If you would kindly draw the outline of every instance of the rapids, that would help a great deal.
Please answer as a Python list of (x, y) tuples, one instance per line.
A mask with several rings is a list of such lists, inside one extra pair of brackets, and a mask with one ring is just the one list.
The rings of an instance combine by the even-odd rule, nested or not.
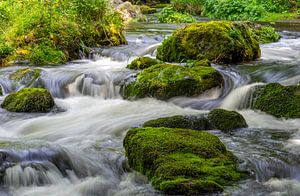
[[(230, 134), (226, 134), (216, 130), (210, 131), (219, 136), (229, 149), (238, 157), (241, 169), (252, 172), (251, 178), (242, 181), (234, 187), (227, 187), (223, 195), (293, 195), (300, 195), (300, 119), (277, 119), (269, 115), (249, 109), (253, 100), (252, 93), (256, 87), (271, 82), (278, 82), (284, 85), (297, 84), (300, 80), (300, 33), (290, 31), (281, 31), (283, 37), (279, 42), (261, 45), (262, 55), (261, 59), (252, 63), (222, 67), (218, 65), (213, 65), (223, 76), (225, 83), (221, 89), (213, 89), (197, 97), (190, 98), (184, 97), (176, 97), (165, 102), (150, 98), (133, 101), (123, 100), (120, 94), (120, 88), (123, 83), (133, 79), (136, 72), (126, 69), (126, 65), (132, 61), (136, 56), (154, 56), (156, 49), (165, 37), (181, 25), (146, 23), (140, 23), (127, 29), (126, 37), (129, 43), (127, 46), (95, 48), (89, 59), (84, 59), (72, 62), (66, 65), (41, 67), (42, 71), (41, 77), (38, 82), (43, 83), (55, 98), (57, 109), (48, 114), (30, 114), (10, 113), (0, 108), (0, 175), (3, 179), (0, 190), (0, 195), (52, 195), (59, 196), (70, 195), (79, 196), (102, 195), (114, 195), (118, 196), (129, 195), (161, 195), (154, 190), (144, 176), (130, 170), (126, 163), (122, 141), (128, 128), (140, 126), (144, 121), (154, 118), (182, 114), (207, 114), (208, 110), (218, 107), (239, 111), (247, 121), (249, 127)], [(0, 82), (5, 95), (15, 90), (22, 88), (22, 84), (10, 81), (8, 75), (20, 67), (0, 68)], [(0, 102), (5, 98), (1, 96)]]

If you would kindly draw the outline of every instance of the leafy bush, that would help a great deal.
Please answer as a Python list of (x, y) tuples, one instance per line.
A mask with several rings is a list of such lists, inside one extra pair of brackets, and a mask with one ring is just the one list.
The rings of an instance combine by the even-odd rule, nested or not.
[(167, 8), (163, 8), (161, 12), (158, 14), (157, 14), (159, 22), (164, 23), (191, 23), (196, 22), (196, 19), (192, 16), (189, 14), (185, 13), (181, 13), (177, 12), (173, 9), (169, 7), (165, 7)]
[(4, 40), (5, 44), (11, 46), (15, 52), (6, 58), (6, 62), (17, 60), (29, 60), (31, 64), (52, 64), (63, 63), (69, 60), (79, 58), (79, 51), (82, 46), (118, 45), (126, 42), (121, 32), (122, 22), (120, 16), (115, 11), (110, 9), (107, 0), (51, 0), (47, 1), (33, 0), (25, 0), (21, 1), (13, 0), (5, 0), (0, 2), (0, 24), (8, 24), (2, 28), (3, 33), (0, 35), (0, 39)]
[(204, 8), (204, 12), (207, 16), (215, 18), (227, 19), (232, 20), (258, 20), (262, 15), (264, 11), (264, 9), (262, 5), (258, 5), (254, 2), (256, 1), (242, 0), (206, 0)]

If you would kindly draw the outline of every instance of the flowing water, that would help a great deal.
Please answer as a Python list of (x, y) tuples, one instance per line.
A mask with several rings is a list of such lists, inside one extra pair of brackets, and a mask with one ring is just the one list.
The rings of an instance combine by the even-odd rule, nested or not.
[[(145, 177), (131, 170), (126, 163), (122, 142), (128, 128), (140, 126), (144, 121), (159, 117), (181, 114), (207, 114), (210, 109), (218, 107), (239, 111), (247, 121), (249, 127), (229, 134), (225, 134), (216, 130), (210, 131), (218, 136), (239, 159), (240, 169), (249, 171), (252, 176), (231, 187), (227, 187), (222, 195), (300, 195), (300, 119), (277, 119), (261, 112), (250, 110), (253, 100), (252, 93), (257, 87), (270, 82), (279, 82), (285, 85), (298, 84), (300, 80), (300, 33), (282, 30), (283, 37), (279, 42), (261, 45), (262, 53), (261, 59), (255, 62), (227, 67), (213, 65), (223, 76), (225, 82), (222, 88), (211, 89), (198, 97), (176, 97), (165, 102), (150, 98), (133, 101), (123, 100), (120, 94), (122, 84), (134, 79), (135, 71), (127, 70), (125, 66), (137, 56), (155, 56), (155, 50), (164, 38), (181, 25), (140, 23), (129, 28), (126, 35), (129, 44), (125, 46), (105, 48), (95, 48), (90, 60), (86, 59), (75, 61), (63, 66), (43, 67), (40, 79), (34, 82), (35, 86), (43, 85), (55, 96), (56, 109), (47, 114), (34, 114), (10, 113), (0, 108), (0, 176), (1, 180), (0, 195), (53, 195), (57, 196), (72, 195), (84, 196), (99, 195), (162, 195), (153, 189)], [(5, 95), (24, 86), (23, 84), (11, 81), (8, 75), (21, 67), (0, 68), (0, 83)]]

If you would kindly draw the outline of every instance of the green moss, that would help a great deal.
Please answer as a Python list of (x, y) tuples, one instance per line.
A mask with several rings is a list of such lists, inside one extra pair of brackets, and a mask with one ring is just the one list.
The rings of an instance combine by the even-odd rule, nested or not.
[(208, 119), (211, 125), (216, 128), (223, 131), (228, 131), (239, 128), (244, 128), (248, 126), (245, 120), (242, 115), (237, 112), (233, 111), (229, 111), (222, 109), (215, 109), (208, 113)]
[(177, 12), (172, 8), (168, 7), (164, 8), (163, 9), (157, 15), (159, 22), (164, 23), (191, 23), (196, 22), (196, 19), (191, 15), (187, 13), (183, 13)]
[(264, 21), (265, 22), (270, 21), (272, 22), (282, 20), (289, 20), (298, 19), (299, 17), (299, 11), (297, 12), (292, 12), (276, 13), (265, 13), (260, 19), (260, 21)]
[(146, 175), (150, 180), (155, 188), (162, 191), (167, 194), (174, 194), (195, 195), (218, 192), (223, 190), (224, 186), (240, 179), (244, 175), (236, 170), (236, 165), (235, 158), (231, 152), (227, 151), (223, 143), (214, 135), (206, 132), (184, 129), (162, 128), (139, 128), (129, 130), (124, 140), (124, 145), (129, 164), (132, 168)]
[(123, 87), (124, 91), (124, 98), (134, 98), (155, 97), (159, 99), (167, 99), (176, 96), (195, 96), (200, 94), (207, 90), (221, 85), (223, 81), (222, 76), (214, 68), (210, 67), (202, 67), (200, 66), (191, 68), (177, 65), (167, 64), (157, 64), (145, 69), (140, 73), (138, 73), (136, 81), (126, 85)]
[(264, 87), (263, 87), (256, 92), (256, 100), (254, 104), (254, 108), (262, 111), (272, 115), (279, 118), (279, 117), (292, 118), (300, 118), (300, 87), (298, 86), (283, 86), (277, 83), (270, 83), (272, 84), (268, 84)]
[(152, 14), (157, 12), (156, 8), (152, 8), (146, 5), (142, 5), (141, 4), (140, 9), (143, 15), (144, 14)]
[(1, 84), (0, 87), (0, 96), (3, 96), (3, 92)]
[(9, 111), (14, 112), (47, 112), (51, 110), (54, 106), (54, 101), (50, 93), (46, 89), (34, 88), (24, 88), (17, 92), (11, 94), (7, 96), (4, 100), (1, 105), (1, 107)]
[(207, 130), (209, 127), (209, 123), (207, 119), (203, 117), (193, 116), (184, 116), (179, 115), (175, 116), (160, 118), (152, 120), (146, 121), (143, 126), (146, 127), (163, 127), (176, 128), (180, 128), (196, 130)]
[(209, 60), (205, 59), (199, 61), (197, 60), (191, 60), (187, 61), (187, 65), (188, 67), (201, 66), (211, 67), (211, 64)]
[(127, 64), (127, 68), (130, 69), (141, 70), (149, 67), (153, 65), (155, 65), (161, 63), (159, 60), (148, 57), (141, 57), (134, 59), (128, 66)]
[(274, 28), (269, 26), (263, 26), (256, 29), (255, 28), (254, 32), (257, 36), (260, 43), (264, 44), (265, 43), (277, 42), (281, 37), (281, 35), (280, 34), (276, 32)]
[(254, 60), (260, 57), (260, 50), (258, 41), (256, 40), (256, 36), (252, 33), (251, 29), (246, 23), (238, 22), (214, 21), (210, 22), (205, 22), (193, 24), (177, 30), (167, 39), (163, 43), (157, 50), (157, 58), (164, 61), (171, 62), (184, 62), (188, 60), (198, 60), (207, 59), (216, 63), (235, 63)]
[(40, 69), (24, 68), (20, 69), (19, 69), (13, 73), (9, 75), (9, 79), (14, 81), (19, 82), (25, 86), (28, 87), (32, 86), (36, 80), (40, 77), (41, 71)]

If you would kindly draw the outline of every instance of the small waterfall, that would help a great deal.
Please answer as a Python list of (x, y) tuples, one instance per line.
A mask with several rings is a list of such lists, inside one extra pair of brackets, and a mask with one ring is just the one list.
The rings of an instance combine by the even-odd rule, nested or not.
[(77, 77), (74, 82), (68, 85), (67, 88), (68, 91), (70, 96), (86, 95), (96, 97), (100, 97), (106, 99), (119, 98), (120, 96), (119, 92), (120, 90), (120, 86), (115, 86), (113, 80), (106, 74), (102, 72), (103, 73), (98, 73), (97, 75), (93, 74), (83, 74)]
[(223, 101), (220, 107), (224, 109), (233, 110), (250, 108), (253, 103), (253, 94), (258, 87), (264, 85), (264, 83), (254, 83), (247, 85), (234, 89)]

